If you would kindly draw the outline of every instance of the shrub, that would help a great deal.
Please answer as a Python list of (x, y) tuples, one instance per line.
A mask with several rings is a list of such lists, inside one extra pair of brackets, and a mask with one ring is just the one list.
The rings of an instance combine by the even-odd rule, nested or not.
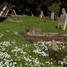
[(48, 7), (48, 10), (55, 13), (55, 19), (56, 19), (59, 13), (60, 9), (60, 7), (61, 3), (56, 3), (52, 4), (52, 5)]

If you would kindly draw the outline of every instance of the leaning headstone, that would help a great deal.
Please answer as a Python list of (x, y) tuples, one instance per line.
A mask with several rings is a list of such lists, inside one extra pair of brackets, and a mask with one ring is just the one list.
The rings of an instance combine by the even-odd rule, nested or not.
[(3, 14), (7, 7), (8, 6), (4, 5), (0, 12), (0, 17), (2, 17), (2, 13)]
[(43, 12), (42, 10), (39, 16), (41, 19), (43, 16)]
[(62, 29), (63, 30), (67, 29), (66, 28), (67, 22), (67, 16), (66, 12), (64, 8), (62, 8), (62, 14), (60, 16), (60, 20), (61, 20), (59, 24), (58, 23), (58, 27)]
[(64, 30), (66, 29), (67, 21), (67, 15), (65, 15), (64, 18), (64, 23), (62, 27), (63, 31)]
[(53, 20), (55, 19), (55, 15), (54, 12), (51, 12), (50, 19)]
[(55, 40), (52, 40), (51, 47), (52, 50), (58, 51), (58, 45), (57, 45)]
[(13, 8), (13, 12), (16, 17), (17, 15), (17, 14), (15, 10)]

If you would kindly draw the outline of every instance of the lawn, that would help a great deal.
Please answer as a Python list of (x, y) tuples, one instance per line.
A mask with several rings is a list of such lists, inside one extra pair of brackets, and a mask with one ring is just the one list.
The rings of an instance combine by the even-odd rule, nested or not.
[[(50, 49), (49, 45), (45, 45), (39, 44), (40, 45), (36, 44), (31, 44), (21, 38), (18, 37), (18, 34), (21, 32), (25, 31), (25, 28), (28, 26), (33, 26), (38, 27), (44, 32), (60, 32), (58, 33), (62, 32), (60, 33), (65, 32), (67, 32), (67, 29), (64, 31), (55, 27), (58, 25), (59, 21), (51, 21), (47, 19), (49, 18), (45, 17), (44, 17), (41, 19), (37, 17), (25, 16), (16, 16), (20, 22), (13, 22), (5, 20), (6, 21), (0, 22), (0, 67), (57, 67), (58, 65), (54, 63), (56, 62), (51, 61), (49, 57), (48, 58), (48, 54), (46, 54), (46, 52), (48, 49), (49, 47)], [(67, 45), (61, 45), (60, 47), (59, 45), (59, 50), (63, 51), (67, 51)], [(63, 67), (62, 65), (61, 63), (61, 67)]]

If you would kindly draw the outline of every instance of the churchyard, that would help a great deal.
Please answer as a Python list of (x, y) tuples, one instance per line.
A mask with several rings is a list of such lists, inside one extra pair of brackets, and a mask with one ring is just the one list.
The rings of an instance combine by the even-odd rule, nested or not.
[(15, 22), (13, 18), (13, 22), (11, 18), (10, 20), (7, 19), (1, 22), (0, 23), (0, 67), (66, 67), (67, 65), (67, 44), (66, 42), (59, 44), (61, 45), (56, 45), (55, 41), (53, 40), (50, 41), (45, 43), (31, 43), (22, 38), (21, 38), (20, 34), (21, 32), (25, 32), (26, 28), (30, 26), (32, 27), (36, 27), (40, 28), (42, 32), (49, 33), (62, 33), (67, 32), (67, 28), (64, 30), (57, 28), (56, 27), (60, 21), (59, 22), (59, 17), (58, 20), (54, 21), (55, 20), (51, 21), (50, 21), (48, 17), (38, 18), (40, 17), (25, 16), (26, 15), (22, 16), (12, 16), (15, 18), (19, 18), (17, 19), (21, 21), (17, 22)]

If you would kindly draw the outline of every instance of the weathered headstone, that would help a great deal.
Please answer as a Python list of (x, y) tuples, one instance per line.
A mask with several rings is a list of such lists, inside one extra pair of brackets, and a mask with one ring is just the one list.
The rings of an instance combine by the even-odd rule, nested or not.
[(61, 20), (59, 24), (58, 23), (58, 27), (62, 29), (63, 30), (67, 29), (66, 28), (67, 22), (67, 16), (66, 12), (64, 8), (62, 8), (62, 14), (60, 16), (60, 20)]
[(37, 27), (32, 27), (30, 26), (26, 28), (26, 31), (32, 33), (34, 31), (35, 32), (39, 32), (40, 34), (41, 30), (41, 29)]
[(34, 36), (39, 35), (41, 34), (41, 29), (37, 27), (30, 27), (32, 26), (26, 28), (26, 30), (27, 34), (30, 35), (36, 35)]
[(65, 8), (62, 8), (62, 14), (66, 14)]
[(0, 14), (0, 18), (6, 9), (7, 7), (5, 4), (1, 10)]
[(67, 15), (65, 15), (64, 18), (64, 23), (62, 27), (64, 27), (61, 29), (65, 30), (66, 29), (67, 21)]
[(54, 12), (51, 12), (50, 19), (53, 20), (55, 19), (55, 15)]
[(17, 14), (15, 10), (13, 8), (13, 13), (16, 17), (17, 15)]
[(22, 22), (16, 18), (12, 16), (11, 16), (7, 18), (8, 21), (15, 22)]
[(51, 47), (52, 50), (58, 51), (58, 46), (55, 41), (56, 40), (52, 40)]
[(43, 12), (42, 10), (39, 16), (41, 19), (43, 16)]

